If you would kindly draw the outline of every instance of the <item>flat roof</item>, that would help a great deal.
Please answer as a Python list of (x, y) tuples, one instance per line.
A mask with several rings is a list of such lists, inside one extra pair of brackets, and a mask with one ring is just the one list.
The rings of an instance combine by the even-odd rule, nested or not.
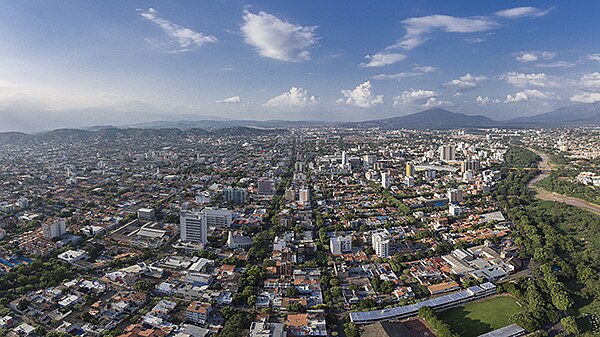
[(488, 290), (494, 289), (496, 287), (491, 283), (487, 282), (480, 285), (469, 287), (468, 289), (429, 299), (409, 305), (377, 310), (361, 312), (351, 312), (350, 317), (352, 322), (374, 321), (378, 320), (389, 319), (411, 313), (416, 313), (421, 307), (428, 306), (434, 308), (469, 298)]

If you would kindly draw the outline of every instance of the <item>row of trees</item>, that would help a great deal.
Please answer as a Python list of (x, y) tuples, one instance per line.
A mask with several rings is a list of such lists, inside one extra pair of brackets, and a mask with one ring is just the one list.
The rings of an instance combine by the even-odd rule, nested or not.
[(452, 331), (451, 327), (447, 323), (442, 320), (438, 318), (437, 314), (430, 307), (424, 306), (419, 309), (418, 314), (424, 320), (431, 326), (438, 337), (458, 337), (458, 334)]

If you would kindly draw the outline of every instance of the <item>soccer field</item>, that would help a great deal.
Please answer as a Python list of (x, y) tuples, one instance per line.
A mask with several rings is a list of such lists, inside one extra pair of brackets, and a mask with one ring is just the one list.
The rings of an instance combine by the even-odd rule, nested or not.
[(463, 337), (475, 337), (487, 332), (509, 325), (509, 317), (518, 312), (524, 310), (517, 302), (517, 300), (510, 296), (498, 296), (489, 299), (471, 303), (461, 306), (443, 311), (438, 313), (439, 318), (443, 320), (449, 324), (454, 332)]

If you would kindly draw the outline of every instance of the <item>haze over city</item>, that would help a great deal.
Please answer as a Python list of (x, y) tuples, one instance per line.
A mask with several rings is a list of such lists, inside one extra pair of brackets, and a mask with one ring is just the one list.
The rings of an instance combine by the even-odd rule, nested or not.
[(0, 131), (39, 131), (62, 127), (82, 127), (98, 125), (121, 125), (160, 120), (219, 119), (356, 121), (400, 116), (437, 107), (471, 115), (480, 114), (498, 120), (541, 113), (574, 104), (587, 104), (600, 101), (600, 53), (597, 16), (600, 4), (593, 1), (555, 1), (528, 3), (512, 1), (474, 3), (469, 1), (438, 2), (426, 1), (354, 2), (209, 1), (186, 3), (163, 1), (50, 1), (38, 2), (0, 1)]

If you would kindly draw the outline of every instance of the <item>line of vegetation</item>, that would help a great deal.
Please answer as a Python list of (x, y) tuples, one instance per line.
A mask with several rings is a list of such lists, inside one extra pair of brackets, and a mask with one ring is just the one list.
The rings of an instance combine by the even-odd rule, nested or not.
[[(513, 316), (511, 320), (531, 332), (562, 322), (565, 329), (569, 331), (575, 331), (580, 329), (577, 323), (573, 326), (576, 316), (580, 316), (585, 307), (600, 307), (600, 225), (600, 218), (575, 207), (560, 203), (536, 200), (527, 192), (526, 183), (538, 173), (534, 170), (523, 170), (536, 167), (539, 157), (525, 148), (512, 147), (507, 154), (505, 163), (501, 169), (506, 178), (499, 185), (495, 192), (497, 200), (516, 228), (515, 242), (521, 246), (521, 258), (532, 260), (531, 266), (534, 278), (530, 279), (522, 279), (517, 282), (502, 285), (500, 290), (505, 290), (527, 303), (527, 310)], [(515, 167), (524, 168), (520, 170), (510, 170)]]
[(428, 323), (432, 328), (438, 337), (458, 337), (459, 335), (452, 331), (451, 326), (439, 318), (432, 308), (425, 306), (418, 309), (418, 315)]
[(548, 191), (557, 193), (577, 198), (596, 204), (600, 205), (600, 190), (592, 186), (588, 186), (575, 181), (574, 178), (578, 172), (573, 170), (561, 169), (552, 172), (548, 177), (536, 183), (536, 185)]

